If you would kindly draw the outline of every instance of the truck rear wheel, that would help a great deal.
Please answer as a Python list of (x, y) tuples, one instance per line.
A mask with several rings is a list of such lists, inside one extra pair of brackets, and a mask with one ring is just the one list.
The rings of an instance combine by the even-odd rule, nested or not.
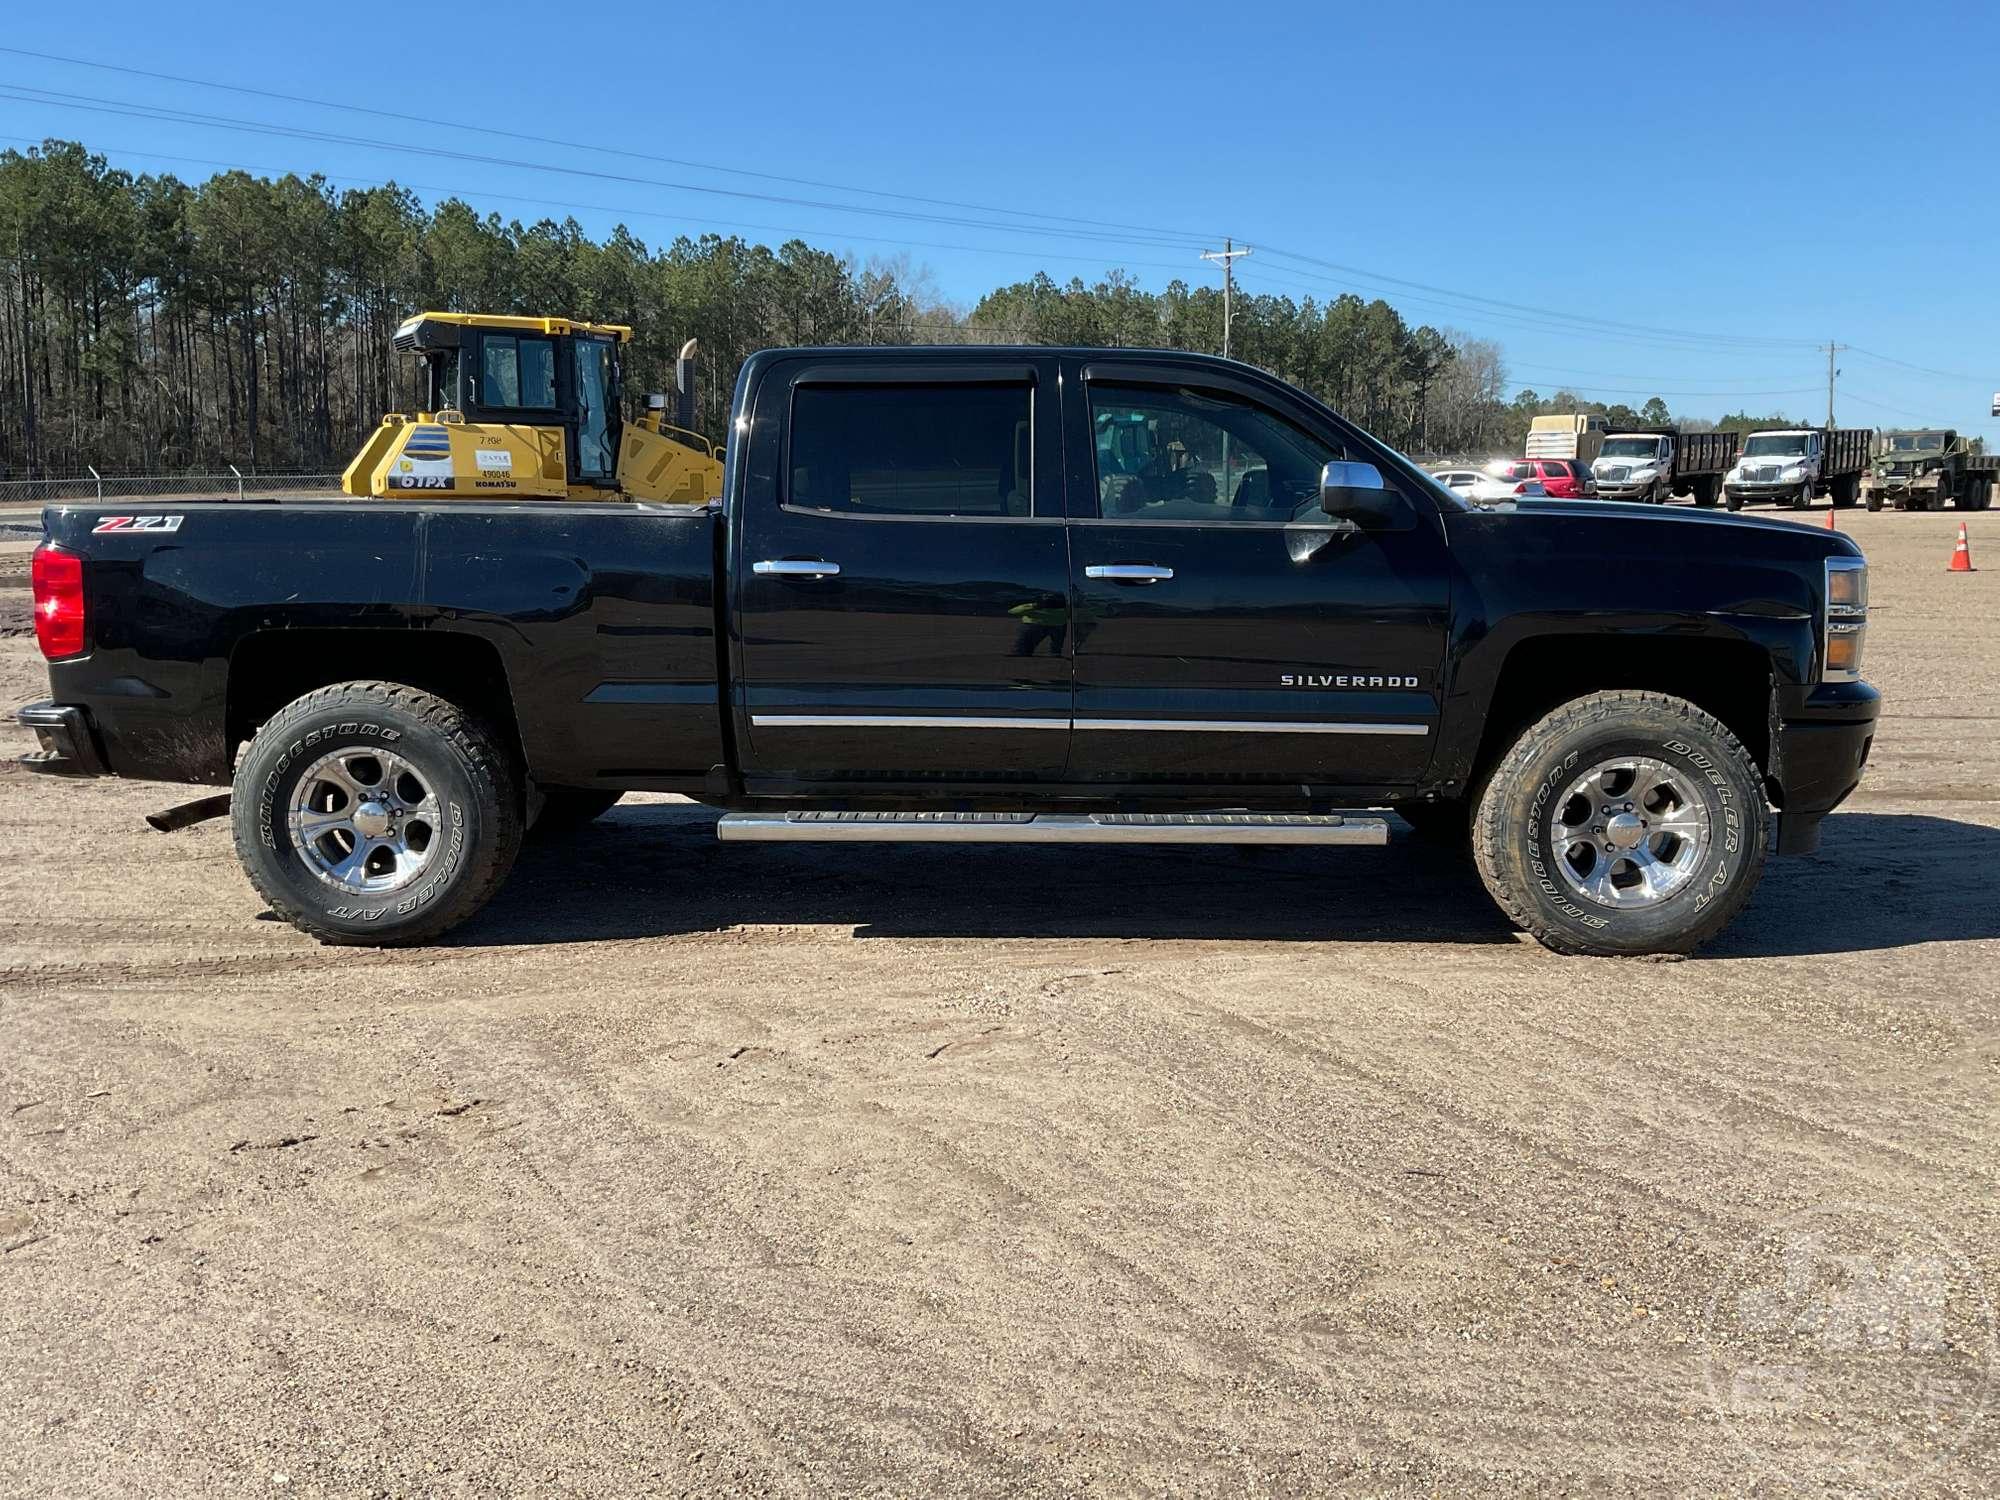
[(521, 798), (513, 765), (497, 732), (441, 698), (403, 685), (372, 681), (340, 683), (303, 695), (260, 727), (241, 759), (235, 779), (232, 816), (237, 855), (253, 884), (275, 913), (325, 943), (389, 946), (433, 939), (480, 908), (498, 888), (514, 862), (522, 839)]
[(1478, 797), (1471, 842), (1486, 888), (1510, 918), (1545, 945), (1559, 953), (1610, 956), (1690, 952), (1724, 928), (1748, 898), (1761, 873), (1769, 821), (1760, 772), (1741, 742), (1720, 722), (1684, 699), (1637, 691), (1606, 691), (1565, 703), (1523, 732), (1493, 767)]

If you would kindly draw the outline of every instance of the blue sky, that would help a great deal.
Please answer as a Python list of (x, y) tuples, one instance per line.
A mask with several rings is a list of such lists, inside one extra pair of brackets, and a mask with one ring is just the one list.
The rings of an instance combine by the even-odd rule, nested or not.
[[(1650, 8), (1650, 21), (1613, 6), (1203, 4), (999, 6), (739, 3), (638, 10), (501, 2), (471, 10), (192, 4), (168, 26), (159, 4), (104, 0), (88, 14), (43, 7), (13, 16), (0, 45), (270, 91), (249, 97), (0, 51), (1, 146), (53, 135), (82, 140), (124, 167), (202, 177), (219, 164), (325, 174), (344, 184), (394, 179), (516, 218), (572, 215), (596, 235), (622, 221), (649, 244), (714, 230), (869, 254), (909, 253), (955, 301), (1045, 268), (1060, 279), (1126, 266), (1150, 286), (1216, 274), (1195, 253), (1227, 234), (1256, 247), (1241, 282), (1258, 292), (1384, 295), (1408, 316), (1499, 340), (1514, 384), (1638, 402), (1657, 391), (1676, 411), (1824, 411), (1825, 339), (1843, 341), (1838, 419), (1845, 425), (1947, 424), (2000, 443), (1988, 404), (2000, 384), (2000, 194), (1993, 191), (2000, 11), (1987, 4), (1697, 4)], [(134, 105), (568, 168), (562, 173), (105, 112)], [(478, 125), (703, 165), (699, 167), (505, 139), (458, 127)], [(305, 102), (334, 99), (411, 119), (360, 115)]]

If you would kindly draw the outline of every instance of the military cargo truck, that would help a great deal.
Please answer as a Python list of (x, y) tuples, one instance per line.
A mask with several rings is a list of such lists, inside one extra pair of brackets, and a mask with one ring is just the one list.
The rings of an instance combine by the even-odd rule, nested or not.
[(1976, 510), (1989, 508), (1994, 481), (2000, 480), (2000, 455), (1972, 452), (1968, 441), (1949, 428), (1887, 432), (1862, 481), (1862, 494), (1867, 510), (1879, 511), (1886, 505), (1898, 510), (1936, 510), (1950, 503), (1961, 509)]

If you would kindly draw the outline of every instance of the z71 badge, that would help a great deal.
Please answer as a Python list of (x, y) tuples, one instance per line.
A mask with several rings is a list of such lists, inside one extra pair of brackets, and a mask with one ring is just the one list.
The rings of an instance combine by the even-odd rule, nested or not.
[(102, 533), (122, 531), (142, 531), (177, 532), (181, 527), (184, 517), (178, 514), (149, 514), (112, 516), (101, 518), (93, 528), (93, 533)]

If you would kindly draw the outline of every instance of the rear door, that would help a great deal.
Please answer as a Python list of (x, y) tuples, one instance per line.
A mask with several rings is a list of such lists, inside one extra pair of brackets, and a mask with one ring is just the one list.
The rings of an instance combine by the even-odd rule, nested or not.
[(1395, 529), (1363, 532), (1333, 522), (1318, 509), (1319, 471), (1332, 458), (1373, 458), (1277, 390), (1210, 371), (1109, 362), (1087, 369), (1069, 417), (1077, 712), (1071, 763), (1075, 776), (1216, 786), (1327, 784), (1385, 787), (1415, 782), (1432, 753), (1448, 602), (1445, 546), (1434, 500), (1406, 494)]
[(1072, 659), (1056, 363), (1051, 359), (972, 364), (886, 356), (879, 359), (830, 357), (772, 365), (757, 387), (733, 526), (737, 690), (746, 782), (803, 781), (879, 789), (888, 783), (1052, 779), (1064, 769), (1070, 735)]

